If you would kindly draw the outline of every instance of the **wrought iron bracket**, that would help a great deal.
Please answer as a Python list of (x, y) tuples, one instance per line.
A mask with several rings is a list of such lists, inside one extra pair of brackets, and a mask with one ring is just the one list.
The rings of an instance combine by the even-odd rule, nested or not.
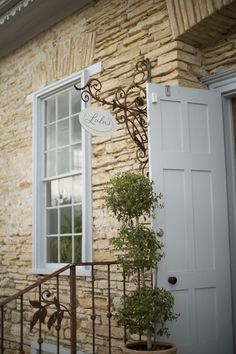
[(75, 89), (81, 91), (81, 99), (85, 102), (89, 101), (90, 97), (104, 105), (106, 105), (110, 107), (114, 114), (118, 124), (124, 124), (126, 127), (129, 135), (137, 147), (136, 156), (140, 164), (140, 169), (143, 174), (148, 161), (148, 156), (147, 145), (148, 141), (147, 128), (147, 118), (146, 89), (143, 85), (147, 82), (151, 82), (151, 65), (149, 59), (145, 59), (137, 62), (133, 75), (133, 83), (126, 89), (119, 87), (115, 89), (114, 95), (114, 99), (110, 101), (101, 97), (102, 91), (102, 83), (97, 79), (90, 79), (83, 88), (75, 84)]

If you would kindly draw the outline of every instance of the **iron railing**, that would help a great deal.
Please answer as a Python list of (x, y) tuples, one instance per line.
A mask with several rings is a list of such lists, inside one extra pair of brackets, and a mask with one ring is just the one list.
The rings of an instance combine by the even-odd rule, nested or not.
[[(106, 309), (104, 309), (107, 323), (105, 328), (107, 332), (106, 339), (107, 352), (111, 354), (112, 350), (112, 315), (112, 298), (117, 295), (117, 289), (113, 286), (111, 289), (111, 282), (114, 283), (118, 268), (116, 262), (88, 262), (86, 263), (70, 264), (49, 275), (45, 276), (14, 295), (7, 298), (0, 302), (0, 354), (7, 354), (12, 352), (22, 354), (29, 352), (31, 331), (36, 336), (37, 342), (37, 350), (39, 354), (43, 351), (42, 347), (45, 340), (46, 329), (55, 331), (51, 336), (55, 339), (56, 345), (56, 353), (60, 353), (61, 343), (69, 348), (72, 354), (76, 354), (78, 349), (78, 340), (77, 336), (79, 332), (77, 328), (78, 314), (78, 308), (77, 304), (79, 295), (75, 293), (80, 291), (79, 282), (89, 281), (90, 287), (87, 296), (90, 296), (91, 307), (89, 305), (91, 330), (90, 336), (91, 342), (91, 352), (94, 354), (98, 352), (96, 331), (98, 315), (96, 305), (96, 297), (100, 294), (105, 299)], [(70, 324), (70, 336), (61, 338), (60, 333), (63, 328), (61, 324), (65, 317)], [(76, 267), (85, 267), (90, 270), (90, 274), (85, 280), (76, 276)], [(14, 339), (11, 330), (12, 319), (8, 312), (13, 308), (19, 319), (14, 330)], [(124, 273), (119, 270), (118, 271), (122, 276), (120, 292), (125, 294), (127, 285)], [(68, 304), (65, 304), (65, 299), (61, 299), (61, 286), (64, 290), (64, 293), (68, 294), (67, 286), (69, 287)], [(99, 273), (103, 280), (103, 289), (98, 289), (97, 285)], [(65, 271), (69, 272), (69, 277), (60, 277)], [(124, 339), (126, 342), (126, 329), (124, 329)], [(32, 308), (34, 312), (32, 315)]]

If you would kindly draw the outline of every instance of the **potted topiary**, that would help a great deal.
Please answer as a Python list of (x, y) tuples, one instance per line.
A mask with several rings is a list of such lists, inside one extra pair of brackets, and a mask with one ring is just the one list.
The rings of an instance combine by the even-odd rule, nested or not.
[(121, 227), (119, 231), (118, 236), (113, 239), (114, 248), (119, 251), (118, 261), (123, 267), (126, 274), (132, 275), (139, 274), (139, 281), (135, 290), (123, 296), (122, 301), (122, 306), (118, 311), (116, 316), (119, 325), (123, 325), (129, 330), (131, 334), (146, 335), (146, 341), (135, 341), (127, 343), (124, 348), (124, 353), (139, 353), (149, 351), (153, 353), (176, 353), (176, 345), (172, 343), (161, 342), (156, 340), (156, 336), (163, 335), (169, 335), (168, 328), (165, 323), (175, 319), (179, 316), (173, 310), (174, 300), (173, 296), (169, 291), (152, 286), (150, 272), (157, 268), (157, 265), (163, 256), (162, 247), (162, 243), (158, 240), (157, 235), (152, 229), (145, 224), (146, 217), (150, 217), (155, 207), (158, 206), (162, 195), (156, 195), (153, 191), (153, 183), (146, 177), (138, 173), (130, 172), (126, 172), (117, 175), (110, 180), (105, 190), (106, 194), (105, 198), (107, 206), (121, 223)]

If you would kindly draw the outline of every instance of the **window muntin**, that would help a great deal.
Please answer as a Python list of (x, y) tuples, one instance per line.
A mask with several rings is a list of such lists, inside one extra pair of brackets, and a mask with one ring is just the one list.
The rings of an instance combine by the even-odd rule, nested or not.
[(45, 194), (45, 218), (46, 258), (46, 263), (61, 263), (80, 262), (82, 259), (82, 239), (83, 235), (82, 216), (82, 186), (83, 182), (82, 175), (82, 137), (78, 114), (81, 109), (81, 103), (79, 94), (73, 87), (46, 97), (42, 102), (43, 106), (44, 136), (44, 177), (43, 181)]

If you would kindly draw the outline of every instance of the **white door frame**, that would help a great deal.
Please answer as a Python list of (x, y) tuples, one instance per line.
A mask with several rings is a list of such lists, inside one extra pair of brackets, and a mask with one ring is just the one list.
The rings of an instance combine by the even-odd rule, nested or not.
[(229, 231), (230, 258), (231, 274), (232, 302), (232, 312), (234, 343), (234, 347), (236, 352), (236, 256), (236, 185), (235, 156), (235, 146), (233, 127), (233, 120), (231, 98), (236, 95), (236, 69), (224, 71), (224, 72), (206, 77), (201, 80), (203, 83), (207, 84), (209, 88), (217, 91), (221, 93), (222, 99), (224, 131), (225, 148), (226, 172), (228, 196), (227, 195), (228, 205)]

